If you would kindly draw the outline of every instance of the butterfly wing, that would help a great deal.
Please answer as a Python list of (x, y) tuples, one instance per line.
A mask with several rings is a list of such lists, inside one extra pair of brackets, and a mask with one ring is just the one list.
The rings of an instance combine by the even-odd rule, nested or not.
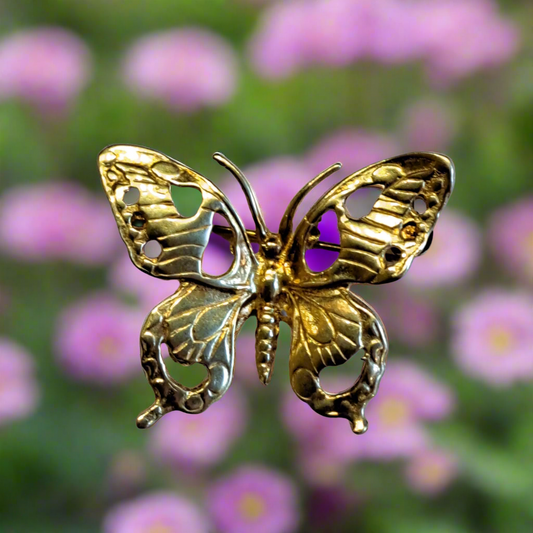
[[(178, 410), (189, 413), (200, 413), (224, 394), (231, 382), (233, 371), (235, 336), (250, 312), (245, 303), (250, 294), (244, 291), (224, 291), (205, 285), (186, 281), (181, 283), (178, 291), (155, 308), (148, 317), (143, 327), (141, 335), (141, 361), (149, 382), (155, 393), (155, 403), (138, 416), (137, 425), (142, 428), (150, 427), (164, 414), (173, 410)], [(186, 387), (177, 382), (168, 372), (161, 349), (162, 342), (167, 345), (170, 356), (177, 362), (186, 366), (197, 363), (204, 365), (207, 370), (207, 378), (196, 387)]]
[[(387, 338), (381, 321), (371, 307), (346, 288), (331, 288), (316, 290), (296, 289), (290, 290), (292, 341), (289, 368), (291, 385), (298, 397), (307, 403), (316, 411), (324, 416), (348, 418), (355, 433), (363, 433), (367, 428), (367, 423), (364, 417), (364, 410), (367, 403), (375, 394), (385, 367), (387, 355)], [(345, 363), (362, 349), (363, 368), (360, 377), (352, 387), (339, 394), (331, 394), (320, 388), (319, 373), (326, 367)]]
[[(255, 258), (241, 221), (225, 196), (214, 184), (185, 165), (158, 152), (145, 148), (127, 145), (115, 145), (105, 149), (99, 156), (99, 169), (106, 194), (110, 202), (121, 235), (127, 247), (133, 263), (144, 272), (159, 278), (200, 281), (219, 288), (235, 289), (248, 287), (251, 269)], [(202, 258), (210, 237), (215, 213), (219, 213), (226, 218), (235, 235), (233, 248), (235, 258), (229, 271), (222, 276), (210, 276), (202, 271)], [(202, 202), (196, 214), (190, 217), (182, 217), (172, 201), (171, 186), (182, 187), (194, 187), (202, 193)], [(158, 257), (148, 257), (147, 243), (155, 242), (161, 248)], [(132, 199), (128, 195), (137, 197)]]
[[(105, 191), (109, 200), (120, 232), (134, 264), (143, 271), (158, 278), (181, 280), (178, 291), (155, 308), (146, 319), (141, 335), (141, 356), (143, 367), (156, 396), (156, 402), (140, 415), (137, 422), (139, 427), (149, 427), (168, 411), (177, 410), (192, 413), (202, 412), (226, 391), (232, 379), (235, 335), (250, 310), (244, 305), (254, 292), (250, 280), (255, 258), (242, 223), (225, 196), (214, 184), (188, 167), (156, 151), (135, 146), (116, 145), (106, 148), (99, 156), (99, 167)], [(225, 217), (234, 234), (232, 245), (234, 260), (228, 272), (220, 276), (211, 276), (202, 271), (202, 258), (210, 237), (215, 212)], [(198, 363), (204, 365), (208, 372), (207, 378), (197, 387), (187, 388), (171, 377), (164, 362), (161, 347), (163, 343), (168, 346), (171, 357), (183, 366)], [(185, 218), (177, 210), (172, 200), (171, 189), (173, 187), (194, 187), (202, 193), (202, 202), (196, 214)], [(158, 257), (149, 257), (146, 247), (153, 240), (160, 246)]]
[[(296, 394), (322, 415), (348, 418), (355, 433), (363, 433), (367, 427), (364, 411), (367, 402), (375, 395), (386, 364), (388, 345), (383, 326), (375, 311), (348, 290), (350, 283), (383, 283), (393, 281), (403, 275), (415, 257), (424, 251), (439, 214), (452, 191), (454, 180), (453, 165), (449, 159), (437, 154), (421, 153), (401, 156), (370, 166), (346, 178), (320, 198), (298, 226), (294, 234), (289, 255), (294, 268), (293, 282), (288, 289), (292, 308), (290, 313), (293, 331), (290, 364), (291, 384)], [(317, 236), (320, 219), (327, 210), (335, 210), (340, 236), (340, 251), (337, 260), (324, 272), (311, 272), (305, 260), (305, 251)], [(362, 347), (364, 351), (362, 373), (352, 387), (340, 394), (331, 394), (320, 388), (319, 373), (324, 367), (344, 363)], [(347, 198), (358, 189), (365, 186), (382, 187), (382, 192), (369, 214), (359, 219), (352, 218), (346, 205)], [(416, 200), (422, 200), (423, 208), (420, 213), (415, 205)]]
[[(430, 153), (417, 153), (404, 155), (372, 165), (346, 178), (321, 197), (299, 224), (293, 237), (290, 257), (293, 262), (295, 283), (300, 287), (319, 287), (334, 283), (386, 283), (400, 278), (410, 266), (413, 259), (423, 251), (432, 232), (440, 212), (446, 203), (452, 191), (454, 182), (454, 169), (451, 160), (442, 155)], [(337, 215), (340, 238), (340, 253), (334, 264), (324, 272), (312, 272), (305, 261), (305, 253), (311, 238), (316, 238), (321, 217), (329, 210), (333, 210)], [(369, 214), (359, 219), (352, 218), (346, 204), (348, 197), (361, 187), (382, 187), (382, 192)], [(415, 205), (418, 199), (423, 206), (422, 210)]]

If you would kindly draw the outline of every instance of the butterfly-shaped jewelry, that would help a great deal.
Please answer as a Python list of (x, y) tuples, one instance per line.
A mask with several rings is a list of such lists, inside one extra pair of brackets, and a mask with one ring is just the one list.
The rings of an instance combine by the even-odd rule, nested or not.
[[(303, 187), (289, 204), (276, 234), (267, 229), (254, 191), (241, 171), (219, 152), (213, 158), (233, 174), (244, 191), (255, 225), (255, 231), (246, 230), (227, 197), (210, 181), (183, 164), (151, 149), (128, 145), (106, 147), (99, 156), (99, 171), (122, 237), (134, 264), (141, 270), (158, 278), (180, 280), (179, 289), (151, 311), (141, 331), (141, 363), (155, 394), (155, 402), (137, 417), (137, 426), (146, 429), (171, 410), (200, 414), (227, 391), (233, 377), (235, 337), (248, 317), (256, 314), (256, 363), (261, 382), (268, 384), (273, 367), (280, 321), (285, 321), (293, 329), (289, 365), (291, 386), (298, 397), (323, 416), (348, 418), (354, 433), (363, 434), (368, 426), (364, 413), (367, 402), (376, 394), (386, 364), (388, 344), (383, 324), (374, 310), (348, 289), (351, 283), (383, 284), (400, 278), (429, 244), (437, 218), (453, 190), (454, 168), (450, 158), (434, 153), (411, 153), (373, 164), (339, 181), (314, 204), (293, 231), (293, 220), (297, 207), (311, 189), (342, 166), (337, 162)], [(319, 374), (326, 366), (341, 365), (360, 350), (364, 350), (362, 372), (352, 387), (338, 394), (330, 394), (320, 387)], [(234, 259), (228, 271), (219, 277), (206, 274), (202, 268), (202, 258), (212, 232), (229, 239)], [(168, 374), (161, 347), (165, 343), (172, 359), (183, 365), (199, 363), (207, 367), (207, 378), (195, 388), (184, 387)], [(379, 187), (382, 192), (368, 215), (358, 219), (351, 217), (345, 200), (361, 187)], [(177, 211), (171, 196), (172, 187), (195, 187), (203, 195), (197, 214), (186, 218)], [(320, 273), (310, 270), (304, 255), (309, 248), (338, 250), (338, 257), (330, 267)], [(340, 245), (320, 242), (318, 225), (325, 213), (331, 210), (337, 215)], [(228, 227), (213, 224), (217, 213), (227, 219)], [(147, 251), (154, 240), (160, 250), (155, 254)], [(255, 254), (251, 242), (260, 244)], [(416, 200), (425, 207), (414, 209)]]

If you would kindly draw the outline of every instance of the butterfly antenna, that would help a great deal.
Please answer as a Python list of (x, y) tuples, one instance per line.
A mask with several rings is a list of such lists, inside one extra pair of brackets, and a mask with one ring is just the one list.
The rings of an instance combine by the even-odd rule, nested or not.
[(259, 242), (264, 242), (266, 239), (269, 232), (266, 225), (263, 215), (256, 196), (249, 182), (240, 169), (225, 156), (219, 152), (217, 152), (212, 156), (218, 163), (230, 171), (235, 176), (243, 190), (252, 214)]
[(297, 193), (289, 204), (281, 221), (279, 229), (279, 233), (284, 242), (292, 231), (293, 227), (293, 219), (297, 209), (305, 196), (309, 191), (325, 179), (341, 168), (342, 164), (338, 162), (329, 167), (309, 182)]

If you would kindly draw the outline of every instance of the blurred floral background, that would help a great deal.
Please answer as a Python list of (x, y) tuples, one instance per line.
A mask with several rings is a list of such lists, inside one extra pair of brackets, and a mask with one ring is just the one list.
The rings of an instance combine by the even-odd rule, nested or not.
[[(2, 533), (288, 533), (299, 532), (424, 533), (533, 532), (533, 206), (533, 4), (528, 0), (215, 0), (131, 1), (3, 0), (0, 5), (0, 527)], [(344, 176), (368, 164), (408, 151), (430, 150), (447, 153), (456, 163), (457, 183), (452, 199), (437, 225), (433, 247), (394, 285), (356, 288), (381, 314), (390, 336), (390, 361), (378, 395), (368, 406), (369, 432), (355, 437), (346, 421), (322, 418), (294, 396), (288, 384), (289, 329), (283, 326), (274, 377), (268, 389), (260, 385), (254, 365), (253, 320), (246, 324), (238, 340), (234, 383), (224, 398), (200, 416), (171, 413), (149, 431), (137, 430), (134, 418), (154, 400), (139, 363), (138, 334), (149, 310), (176, 289), (177, 283), (148, 278), (130, 264), (100, 183), (95, 160), (101, 148), (113, 143), (142, 144), (169, 154), (212, 179), (230, 196), (249, 228), (251, 218), (234, 182), (209, 156), (221, 150), (244, 170), (254, 184), (272, 230), (295, 192), (316, 174), (338, 160), (344, 164)], [(328, 389), (335, 392), (358, 374), (360, 363), (354, 359), (323, 377)], [(214, 274), (227, 260), (227, 249), (214, 239), (203, 266)], [(171, 364), (173, 375), (192, 385), (203, 377)], [(329, 258), (315, 251), (315, 262)]]

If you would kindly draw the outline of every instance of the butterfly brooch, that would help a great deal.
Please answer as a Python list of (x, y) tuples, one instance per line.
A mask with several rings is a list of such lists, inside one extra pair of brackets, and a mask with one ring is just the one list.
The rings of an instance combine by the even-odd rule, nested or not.
[[(277, 233), (272, 233), (266, 226), (256, 195), (242, 172), (220, 152), (213, 157), (234, 175), (245, 193), (256, 231), (246, 229), (226, 196), (213, 183), (185, 165), (154, 150), (130, 145), (113, 145), (103, 150), (99, 157), (99, 171), (120, 232), (135, 266), (156, 278), (179, 280), (179, 289), (151, 311), (141, 330), (141, 363), (155, 395), (155, 402), (137, 417), (137, 427), (146, 429), (171, 410), (200, 414), (224, 394), (232, 382), (236, 336), (249, 315), (256, 315), (256, 363), (261, 382), (269, 383), (276, 351), (280, 320), (292, 328), (289, 368), (291, 386), (298, 397), (323, 416), (348, 418), (354, 433), (363, 434), (368, 426), (364, 413), (366, 404), (376, 393), (386, 365), (388, 344), (384, 326), (375, 311), (348, 288), (353, 283), (381, 284), (399, 279), (431, 242), (433, 228), (454, 187), (454, 168), (450, 158), (434, 153), (411, 153), (373, 164), (339, 181), (315, 203), (294, 230), (293, 221), (296, 209), (310, 190), (342, 166), (337, 162), (305, 185), (288, 205)], [(320, 373), (325, 367), (344, 363), (359, 351), (364, 352), (362, 372), (352, 387), (338, 394), (330, 394), (320, 387)], [(202, 268), (202, 258), (212, 232), (229, 239), (234, 260), (228, 271), (219, 277), (206, 274)], [(202, 364), (207, 368), (207, 378), (194, 388), (184, 387), (168, 374), (161, 348), (164, 342), (172, 359), (181, 365)], [(359, 219), (351, 218), (346, 199), (359, 188), (376, 186), (382, 190), (370, 213)], [(171, 196), (171, 187), (194, 187), (202, 193), (201, 205), (194, 216), (184, 217), (177, 211)], [(338, 258), (323, 272), (311, 271), (304, 256), (309, 248), (338, 250)], [(318, 225), (325, 213), (331, 210), (336, 214), (341, 245), (321, 242)], [(213, 224), (216, 213), (229, 222), (227, 227)], [(251, 242), (259, 243), (255, 254)], [(414, 208), (422, 200), (423, 208)]]

